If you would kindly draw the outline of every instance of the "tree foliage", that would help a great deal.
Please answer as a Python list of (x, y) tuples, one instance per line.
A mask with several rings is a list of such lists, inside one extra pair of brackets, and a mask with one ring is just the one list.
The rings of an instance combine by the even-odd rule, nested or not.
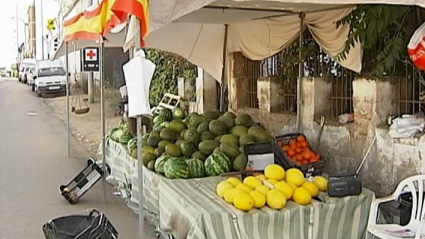
[(344, 50), (337, 56), (341, 59), (345, 59), (349, 51), (357, 41), (364, 44), (364, 63), (363, 72), (367, 74), (376, 75), (391, 75), (398, 74), (403, 67), (407, 58), (407, 45), (414, 31), (422, 23), (417, 11), (423, 11), (415, 7), (390, 5), (359, 5), (353, 12), (336, 23), (338, 27), (344, 24), (350, 24), (350, 32)]
[(181, 76), (187, 78), (193, 76), (194, 72), (185, 69), (189, 67), (193, 67), (193, 65), (183, 58), (175, 54), (163, 51), (152, 49), (147, 49), (146, 52), (147, 59), (151, 60), (156, 66), (156, 68), (152, 79), (149, 93), (150, 99), (150, 104), (155, 107), (161, 100), (165, 92), (166, 93), (177, 94), (178, 92), (178, 87), (177, 78)]

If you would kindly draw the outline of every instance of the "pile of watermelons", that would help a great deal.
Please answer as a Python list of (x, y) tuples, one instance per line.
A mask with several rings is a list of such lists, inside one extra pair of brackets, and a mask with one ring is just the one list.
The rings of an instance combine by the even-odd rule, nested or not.
[[(176, 108), (172, 111), (165, 109), (153, 118), (154, 127), (152, 132), (143, 136), (143, 154), (142, 156), (143, 164), (149, 169), (172, 179), (179, 178), (196, 178), (208, 176), (217, 176), (223, 173), (234, 171), (239, 171), (246, 165), (246, 158), (243, 152), (243, 146), (248, 143), (266, 141), (271, 139), (270, 134), (252, 120), (251, 116), (246, 114), (241, 114), (237, 116), (230, 112), (209, 111), (202, 115), (197, 113), (186, 114), (184, 110), (180, 108)], [(127, 146), (129, 153), (132, 157), (137, 158), (137, 138), (129, 139)]]
[(120, 121), (118, 127), (114, 128), (111, 129), (108, 134), (109, 138), (114, 141), (120, 143), (124, 145), (128, 145), (128, 143), (134, 136), (131, 135), (127, 123), (123, 121)]

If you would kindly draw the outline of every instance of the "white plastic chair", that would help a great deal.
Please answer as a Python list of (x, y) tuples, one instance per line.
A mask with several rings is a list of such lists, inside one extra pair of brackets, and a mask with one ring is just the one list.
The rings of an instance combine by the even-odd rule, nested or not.
[[(409, 230), (416, 233), (414, 237), (406, 237), (409, 238), (413, 238), (418, 239), (425, 238), (425, 234), (421, 234), (423, 225), (425, 212), (424, 207), (424, 195), (423, 197), (425, 179), (425, 175), (417, 175), (405, 179), (399, 183), (394, 193), (390, 196), (373, 200), (371, 205), (366, 237), (368, 239), (374, 236), (383, 239), (392, 239), (407, 238), (402, 236), (398, 237), (391, 233), (395, 231), (404, 231)], [(397, 201), (402, 192), (412, 192), (412, 211), (410, 221), (407, 225), (403, 226), (396, 224), (376, 224), (377, 217), (380, 203), (396, 200)]]

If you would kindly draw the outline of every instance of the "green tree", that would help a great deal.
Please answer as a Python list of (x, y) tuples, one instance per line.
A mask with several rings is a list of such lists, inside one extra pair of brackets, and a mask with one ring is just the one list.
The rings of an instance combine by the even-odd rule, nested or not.
[(193, 65), (183, 58), (175, 54), (167, 52), (154, 49), (146, 49), (146, 55), (147, 59), (151, 60), (156, 66), (156, 68), (151, 82), (150, 91), (150, 102), (151, 106), (156, 106), (161, 100), (165, 92), (166, 93), (177, 94), (178, 92), (178, 87), (177, 78), (180, 76), (186, 77), (190, 77), (185, 69), (188, 65), (189, 66), (193, 67)]
[(387, 75), (398, 75), (402, 74), (406, 63), (411, 64), (407, 54), (407, 45), (413, 33), (422, 23), (424, 10), (418, 7), (390, 5), (359, 5), (353, 12), (336, 23), (338, 26), (345, 24), (350, 24), (350, 31), (344, 50), (337, 56), (343, 60), (355, 42), (360, 42), (364, 44), (363, 70), (363, 74), (376, 76)]

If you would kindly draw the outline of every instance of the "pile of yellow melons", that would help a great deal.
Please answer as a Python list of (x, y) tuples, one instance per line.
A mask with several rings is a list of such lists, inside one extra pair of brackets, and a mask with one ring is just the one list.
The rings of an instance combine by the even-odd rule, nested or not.
[(217, 195), (222, 198), (227, 202), (234, 205), (238, 209), (244, 211), (249, 211), (254, 208), (261, 208), (267, 206), (273, 209), (279, 210), (285, 207), (287, 201), (291, 200), (300, 205), (306, 205), (310, 203), (313, 197), (317, 196), (319, 192), (327, 190), (327, 179), (321, 176), (315, 176), (311, 182), (306, 180), (303, 173), (299, 169), (293, 168), (286, 171), (279, 165), (275, 164), (271, 164), (266, 167), (263, 174), (255, 176), (246, 177), (242, 182), (240, 179), (231, 177), (217, 184), (216, 191)]

